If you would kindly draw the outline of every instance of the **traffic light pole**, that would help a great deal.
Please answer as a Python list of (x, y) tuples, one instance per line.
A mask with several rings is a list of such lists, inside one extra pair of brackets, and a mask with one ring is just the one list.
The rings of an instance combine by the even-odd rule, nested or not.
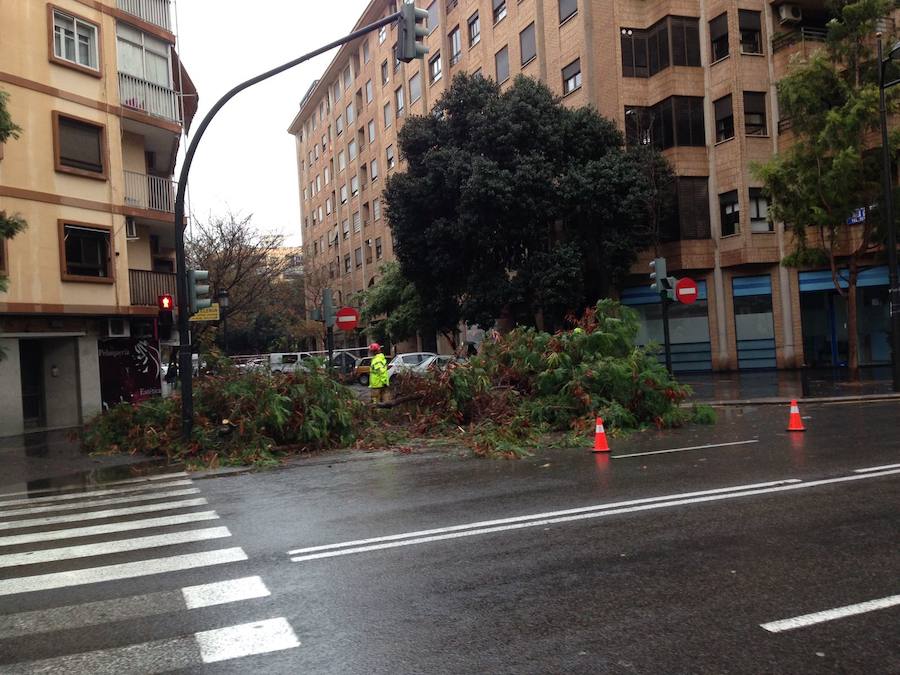
[(200, 123), (187, 149), (178, 179), (175, 204), (175, 241), (177, 274), (179, 346), (179, 373), (181, 377), (181, 425), (182, 435), (186, 438), (190, 437), (193, 421), (192, 361), (192, 347), (190, 343), (187, 272), (185, 249), (185, 191), (190, 170), (197, 147), (211, 121), (223, 106), (237, 94), (253, 85), (292, 68), (308, 60), (392, 23), (401, 17), (402, 12), (398, 11), (324, 46), (235, 86), (216, 102)]
[(673, 371), (670, 335), (669, 320), (669, 305), (670, 301), (666, 292), (661, 293), (662, 316), (664, 339), (664, 344), (665, 366), (670, 375)]

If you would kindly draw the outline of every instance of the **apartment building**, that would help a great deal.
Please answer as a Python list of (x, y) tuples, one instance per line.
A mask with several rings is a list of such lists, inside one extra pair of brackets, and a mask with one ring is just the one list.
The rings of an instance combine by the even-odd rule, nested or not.
[(175, 292), (172, 176), (182, 128), (189, 124), (198, 104), (196, 92), (176, 53), (170, 0), (20, 0), (0, 4), (0, 89), (8, 93), (10, 116), (23, 130), (20, 138), (0, 147), (0, 209), (23, 216), (29, 227), (2, 247), (0, 271), (8, 277), (9, 291), (0, 295), (0, 344), (6, 355), (0, 362), (0, 436), (77, 425), (106, 405), (122, 400), (135, 400), (159, 393), (159, 348), (155, 324), (157, 295)]
[[(426, 113), (457, 72), (479, 73), (503, 83), (521, 73), (546, 83), (567, 106), (591, 106), (620, 125), (629, 144), (652, 143), (661, 149), (677, 173), (677, 208), (663, 228), (659, 253), (667, 258), (670, 274), (696, 279), (700, 298), (693, 306), (675, 306), (670, 314), (675, 370), (723, 370), (836, 365), (847, 362), (846, 304), (833, 288), (830, 270), (791, 270), (779, 264), (792, 245), (782, 226), (769, 220), (766, 200), (751, 170), (752, 162), (763, 162), (790, 142), (790, 121), (779, 118), (775, 85), (788, 71), (792, 60), (823, 47), (827, 14), (822, 0), (653, 0), (436, 0), (426, 5), (429, 15), (429, 53), (424, 60), (403, 65), (392, 57), (397, 30), (391, 26), (343, 47), (305, 96), (289, 131), (296, 136), (306, 267), (327, 269), (341, 298), (373, 284), (381, 261), (393, 259), (390, 230), (383, 216), (380, 195), (384, 178), (399, 167), (396, 136), (405, 115)], [(860, 277), (860, 363), (888, 363), (887, 267), (875, 265)], [(662, 342), (661, 306), (647, 284), (649, 250), (633, 268), (634, 276), (620, 297), (642, 316), (641, 342)], [(395, 1), (373, 0), (356, 23), (356, 29), (395, 11)]]

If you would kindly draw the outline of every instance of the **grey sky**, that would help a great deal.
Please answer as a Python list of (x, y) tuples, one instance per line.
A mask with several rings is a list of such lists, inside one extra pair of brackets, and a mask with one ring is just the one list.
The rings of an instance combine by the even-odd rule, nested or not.
[[(292, 246), (300, 243), (299, 199), (294, 140), (286, 131), (299, 107), (299, 102), (313, 80), (322, 73), (336, 53), (336, 49), (247, 90), (228, 103), (216, 117), (201, 141), (191, 170), (190, 193), (192, 210), (202, 221), (210, 214), (231, 210), (254, 215), (253, 222), (261, 230), (283, 233)], [(254, 0), (176, 0), (180, 54), (199, 92), (200, 104), (192, 132), (215, 101), (232, 86), (314, 49), (349, 32), (369, 0)]]

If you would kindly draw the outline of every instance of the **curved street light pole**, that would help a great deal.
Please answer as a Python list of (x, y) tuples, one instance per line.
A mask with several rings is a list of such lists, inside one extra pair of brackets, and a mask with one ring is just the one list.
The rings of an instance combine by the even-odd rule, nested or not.
[(177, 297), (179, 340), (179, 353), (178, 368), (181, 378), (181, 393), (182, 435), (186, 438), (190, 437), (193, 420), (192, 375), (192, 361), (189, 326), (188, 290), (184, 234), (185, 227), (184, 206), (186, 184), (196, 149), (203, 135), (213, 118), (226, 103), (237, 94), (251, 86), (283, 72), (310, 59), (396, 21), (402, 14), (398, 11), (311, 52), (239, 84), (223, 95), (203, 118), (187, 149), (178, 179), (175, 206), (175, 238), (177, 277)]

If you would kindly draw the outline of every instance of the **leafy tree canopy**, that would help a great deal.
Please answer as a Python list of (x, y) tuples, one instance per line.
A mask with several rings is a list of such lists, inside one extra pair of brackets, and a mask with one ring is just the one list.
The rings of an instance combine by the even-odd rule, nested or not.
[(379, 279), (375, 284), (363, 292), (360, 303), (362, 308), (361, 317), (362, 323), (369, 325), (370, 338), (384, 343), (393, 344), (415, 336), (416, 332), (430, 326), (423, 312), (422, 301), (415, 287), (403, 276), (398, 263), (390, 262), (381, 267)]

